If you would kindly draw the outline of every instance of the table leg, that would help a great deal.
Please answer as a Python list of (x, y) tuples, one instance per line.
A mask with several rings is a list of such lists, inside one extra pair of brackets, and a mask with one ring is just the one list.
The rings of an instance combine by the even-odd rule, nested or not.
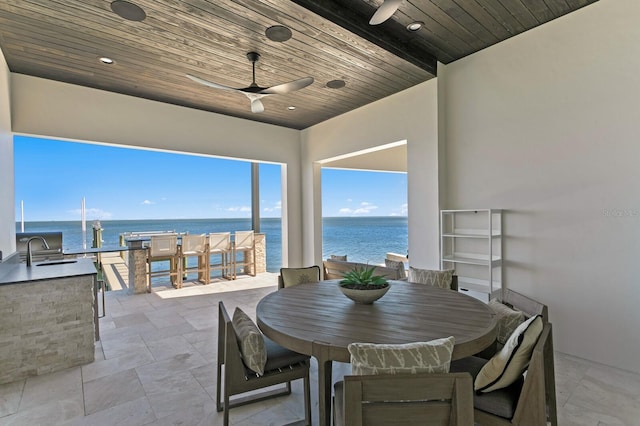
[(318, 395), (319, 403), (319, 424), (322, 426), (330, 426), (331, 422), (331, 417), (332, 375), (332, 360), (323, 360), (318, 357), (318, 379), (319, 391)]
[(319, 426), (330, 426), (331, 422), (332, 371), (332, 363), (330, 355), (330, 346), (327, 342), (314, 341), (312, 344), (312, 355), (316, 358), (318, 366), (318, 391), (319, 413)]

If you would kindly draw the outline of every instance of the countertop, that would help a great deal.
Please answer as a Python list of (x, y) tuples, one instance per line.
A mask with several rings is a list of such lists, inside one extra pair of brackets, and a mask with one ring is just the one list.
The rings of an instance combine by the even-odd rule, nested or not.
[[(92, 260), (84, 258), (78, 258), (76, 259), (67, 259), (59, 261), (41, 262), (35, 262), (31, 267), (27, 267), (25, 263), (11, 262), (0, 263), (0, 285), (17, 284), (27, 282), (86, 275), (91, 275), (97, 273), (96, 269)], [(36, 265), (51, 263), (51, 265), (41, 266)], [(67, 263), (71, 261), (76, 261), (72, 263)]]
[(90, 254), (103, 253), (120, 252), (132, 250), (143, 249), (147, 249), (143, 247), (136, 248), (132, 248), (128, 246), (104, 246), (106, 247), (92, 248), (88, 248), (84, 249), (80, 248), (68, 249), (63, 249), (62, 253), (65, 255), (71, 255)]

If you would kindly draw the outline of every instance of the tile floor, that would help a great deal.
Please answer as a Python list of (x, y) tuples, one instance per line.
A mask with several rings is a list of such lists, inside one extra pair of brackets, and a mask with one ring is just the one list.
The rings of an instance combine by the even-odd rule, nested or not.
[[(0, 425), (222, 425), (222, 415), (215, 410), (217, 303), (222, 299), (231, 312), (238, 305), (251, 315), (262, 296), (276, 290), (276, 274), (265, 273), (255, 278), (243, 277), (233, 282), (221, 281), (209, 285), (187, 284), (180, 290), (154, 286), (154, 293), (132, 296), (121, 290), (107, 293), (107, 315), (100, 320), (101, 340), (97, 345), (95, 363), (0, 386)], [(631, 373), (556, 352), (556, 378), (560, 425), (626, 426), (640, 425), (640, 375)], [(292, 395), (236, 408), (230, 411), (231, 425), (281, 425), (303, 418), (302, 387), (300, 383), (294, 383)], [(349, 372), (349, 365), (336, 363), (334, 367), (334, 380)], [(317, 401), (316, 369), (312, 361), (312, 401)], [(313, 421), (317, 425), (317, 403), (312, 407)]]

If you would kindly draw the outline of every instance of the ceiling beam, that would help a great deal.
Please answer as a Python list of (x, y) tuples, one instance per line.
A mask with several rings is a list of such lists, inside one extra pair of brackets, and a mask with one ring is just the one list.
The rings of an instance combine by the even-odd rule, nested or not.
[(414, 35), (391, 18), (380, 25), (369, 25), (369, 20), (376, 10), (365, 2), (361, 1), (307, 0), (292, 0), (293, 2), (359, 36), (395, 55), (413, 64), (435, 76), (437, 75), (437, 60), (433, 54), (417, 43), (413, 43)]

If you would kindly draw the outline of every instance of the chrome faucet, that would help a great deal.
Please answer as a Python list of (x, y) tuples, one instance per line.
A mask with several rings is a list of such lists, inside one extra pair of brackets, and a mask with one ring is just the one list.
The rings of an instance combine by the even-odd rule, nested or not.
[(31, 268), (32, 264), (32, 255), (31, 242), (34, 240), (38, 239), (42, 241), (42, 248), (46, 249), (50, 248), (47, 242), (44, 237), (40, 236), (35, 236), (28, 239), (27, 244), (27, 249), (26, 266)]

